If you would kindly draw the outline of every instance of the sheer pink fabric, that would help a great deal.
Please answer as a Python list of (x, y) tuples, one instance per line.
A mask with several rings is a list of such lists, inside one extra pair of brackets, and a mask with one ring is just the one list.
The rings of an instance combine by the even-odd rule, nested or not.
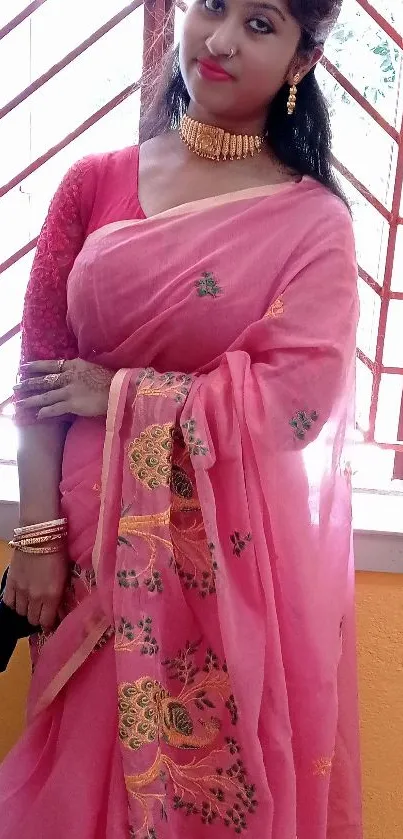
[(360, 796), (354, 639), (350, 488), (346, 448), (353, 422), (354, 350), (357, 313), (356, 270), (350, 218), (342, 204), (309, 179), (276, 192), (251, 190), (215, 201), (202, 201), (153, 218), (112, 224), (90, 235), (76, 260), (68, 282), (68, 322), (82, 356), (119, 370), (113, 382), (106, 432), (102, 421), (76, 420), (67, 438), (62, 489), (64, 509), (69, 518), (72, 573), (69, 616), (41, 650), (33, 681), (28, 732), (6, 762), (0, 776), (1, 839), (53, 837), (56, 827), (60, 839), (212, 837), (242, 834), (257, 839), (361, 839)]

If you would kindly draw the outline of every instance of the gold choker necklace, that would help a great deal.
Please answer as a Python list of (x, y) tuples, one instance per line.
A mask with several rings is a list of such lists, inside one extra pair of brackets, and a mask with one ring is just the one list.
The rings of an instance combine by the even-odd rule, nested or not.
[(216, 161), (240, 159), (260, 153), (263, 145), (263, 137), (259, 136), (236, 134), (231, 134), (217, 127), (208, 125), (197, 121), (188, 116), (184, 116), (181, 122), (179, 130), (180, 137), (190, 150), (201, 157)]

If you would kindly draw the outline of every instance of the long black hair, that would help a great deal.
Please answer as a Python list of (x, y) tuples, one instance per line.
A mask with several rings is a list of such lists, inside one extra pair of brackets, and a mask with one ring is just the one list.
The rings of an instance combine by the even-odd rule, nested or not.
[[(292, 117), (287, 114), (288, 85), (284, 84), (273, 100), (267, 114), (265, 133), (271, 148), (279, 161), (289, 169), (303, 176), (311, 176), (346, 203), (346, 199), (334, 175), (331, 160), (331, 147), (332, 139), (328, 106), (312, 69), (298, 85), (297, 107)], [(156, 83), (145, 117), (141, 140), (145, 140), (177, 128), (190, 103), (190, 97), (183, 79), (179, 62), (179, 47), (170, 50)], [(340, 6), (340, 0), (289, 0), (290, 11), (303, 29), (298, 51), (302, 55), (311, 55), (321, 40), (320, 34)]]

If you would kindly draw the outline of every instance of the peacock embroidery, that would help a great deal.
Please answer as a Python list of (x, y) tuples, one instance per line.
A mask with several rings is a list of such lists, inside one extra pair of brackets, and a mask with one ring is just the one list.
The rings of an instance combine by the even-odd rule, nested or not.
[[(188, 643), (174, 658), (163, 661), (169, 679), (181, 683), (182, 687), (176, 695), (162, 682), (149, 676), (144, 676), (131, 683), (127, 682), (119, 686), (119, 732), (122, 745), (132, 751), (154, 746), (149, 767), (140, 773), (126, 776), (126, 785), (129, 793), (139, 806), (140, 820), (137, 830), (133, 829), (133, 836), (140, 839), (146, 831), (156, 830), (155, 815), (169, 819), (170, 809), (197, 817), (207, 825), (219, 820), (239, 834), (247, 828), (248, 818), (256, 810), (255, 786), (250, 783), (246, 768), (241, 757), (241, 748), (235, 738), (227, 734), (229, 727), (236, 725), (238, 717), (235, 699), (232, 694), (226, 665), (220, 661), (212, 649), (207, 649), (202, 660), (202, 666), (198, 664), (201, 642)], [(184, 763), (179, 763), (172, 749), (186, 751), (202, 750), (203, 754), (198, 761), (195, 757)]]

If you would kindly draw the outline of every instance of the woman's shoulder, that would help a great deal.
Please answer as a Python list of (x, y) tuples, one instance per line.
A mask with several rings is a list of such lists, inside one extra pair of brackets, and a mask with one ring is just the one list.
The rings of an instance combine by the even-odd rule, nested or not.
[(341, 188), (339, 194), (311, 177), (306, 176), (302, 179), (300, 197), (309, 216), (315, 219), (315, 222), (320, 221), (324, 224), (328, 224), (337, 219), (345, 226), (352, 228), (352, 219), (351, 212), (346, 199), (344, 199)]
[(67, 175), (71, 175), (75, 178), (93, 178), (97, 179), (105, 177), (116, 177), (117, 174), (123, 177), (127, 176), (132, 170), (138, 158), (138, 145), (133, 145), (121, 149), (110, 151), (89, 154), (77, 160), (70, 168)]
[(300, 228), (304, 228), (305, 243), (319, 243), (325, 248), (331, 243), (345, 243), (349, 249), (354, 241), (353, 221), (351, 211), (346, 201), (330, 189), (310, 177), (304, 177), (295, 193), (294, 209), (298, 218)]
[(111, 215), (112, 220), (119, 218), (136, 216), (137, 208), (138, 146), (134, 145), (122, 149), (86, 155), (71, 166), (62, 182), (61, 189), (79, 209), (85, 228), (91, 229), (97, 226)]

